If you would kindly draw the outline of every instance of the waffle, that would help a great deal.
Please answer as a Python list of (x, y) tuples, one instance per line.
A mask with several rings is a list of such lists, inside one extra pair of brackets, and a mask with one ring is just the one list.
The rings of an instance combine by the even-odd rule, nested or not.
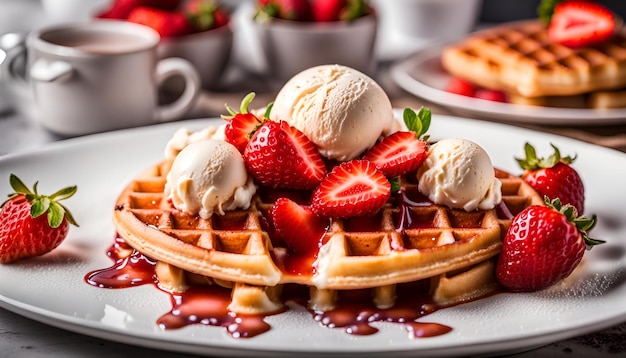
[(551, 96), (529, 97), (522, 96), (515, 93), (508, 93), (508, 103), (525, 105), (551, 107), (568, 108), (581, 108), (604, 109), (622, 108), (626, 107), (626, 89), (619, 89), (617, 90), (600, 90), (577, 95), (561, 96)]
[(603, 90), (612, 90), (626, 87), (626, 35), (624, 31), (617, 34), (609, 41), (592, 47), (574, 49), (549, 41), (545, 24), (535, 20), (528, 20), (504, 24), (474, 33), (459, 42), (447, 46), (442, 53), (442, 67), (451, 74), (488, 88), (501, 90), (525, 97), (572, 96)]
[[(113, 220), (120, 236), (137, 251), (158, 261), (156, 272), (161, 285), (168, 291), (183, 291), (190, 281), (202, 281), (232, 288), (232, 311), (247, 313), (258, 313), (276, 310), (280, 305), (280, 285), (297, 284), (311, 286), (310, 306), (324, 310), (333, 308), (336, 290), (373, 289), (373, 299), (378, 307), (391, 307), (395, 302), (395, 284), (428, 280), (432, 297), (438, 304), (448, 304), (478, 297), (495, 288), (493, 261), (501, 247), (501, 237), (508, 227), (512, 216), (528, 205), (543, 203), (541, 197), (520, 178), (499, 170), (496, 175), (502, 182), (503, 204), (492, 210), (468, 212), (433, 204), (424, 199), (417, 205), (398, 205), (399, 197), (412, 198), (418, 194), (416, 182), (403, 178), (401, 182), (401, 195), (391, 199), (379, 213), (366, 219), (366, 228), (357, 221), (365, 219), (333, 219), (316, 261), (307, 263), (314, 268), (309, 274), (285, 269), (283, 258), (288, 254), (286, 248), (274, 243), (264, 227), (264, 217), (271, 209), (273, 201), (259, 189), (248, 210), (235, 210), (206, 219), (185, 214), (177, 210), (164, 198), (163, 191), (171, 161), (165, 161), (150, 168), (135, 178), (121, 193), (115, 205)], [(404, 209), (414, 223), (403, 230), (395, 229)]]

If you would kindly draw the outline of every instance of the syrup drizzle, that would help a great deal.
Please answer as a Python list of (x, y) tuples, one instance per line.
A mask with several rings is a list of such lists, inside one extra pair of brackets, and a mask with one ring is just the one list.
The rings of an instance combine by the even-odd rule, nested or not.
[[(378, 332), (378, 328), (371, 326), (372, 322), (391, 322), (404, 324), (411, 337), (430, 337), (450, 332), (452, 328), (436, 323), (415, 322), (415, 320), (433, 312), (439, 308), (430, 302), (427, 295), (415, 295), (421, 289), (413, 284), (398, 289), (398, 301), (394, 307), (386, 309), (377, 308), (371, 301), (368, 290), (345, 291), (341, 295), (335, 309), (325, 312), (309, 310), (313, 319), (328, 328), (342, 328), (346, 333), (354, 335), (369, 335)], [(195, 324), (222, 327), (234, 338), (250, 338), (266, 332), (272, 328), (263, 320), (267, 316), (284, 312), (280, 311), (269, 314), (247, 315), (232, 313), (228, 308), (231, 299), (230, 290), (216, 285), (208, 286), (193, 286), (181, 293), (173, 293), (165, 291), (170, 297), (172, 309), (158, 318), (156, 323), (163, 329), (176, 329)], [(85, 281), (90, 285), (102, 288), (116, 289), (134, 287), (150, 283), (160, 290), (155, 272), (155, 261), (133, 249), (117, 235), (114, 242), (107, 251), (107, 255), (115, 262), (112, 266), (92, 271), (85, 276)], [(306, 307), (309, 293), (308, 287), (293, 284), (285, 286), (282, 299), (286, 302), (292, 301)]]
[[(341, 329), (352, 335), (370, 335), (379, 331), (370, 323), (383, 322), (403, 324), (410, 337), (417, 338), (442, 335), (451, 331), (452, 327), (432, 322), (418, 322), (417, 320), (445, 307), (434, 304), (427, 293), (428, 289), (423, 281), (405, 284), (398, 284), (396, 288), (397, 300), (392, 308), (377, 308), (371, 299), (371, 290), (353, 290), (339, 291), (336, 307), (328, 311), (315, 311), (307, 308), (313, 320), (328, 328)], [(251, 338), (272, 329), (263, 319), (268, 316), (285, 312), (281, 311), (268, 314), (250, 315), (235, 314), (228, 309), (231, 299), (231, 290), (215, 285), (205, 286), (193, 286), (181, 293), (169, 293), (172, 309), (157, 320), (157, 324), (164, 329), (176, 329), (195, 324), (224, 327), (233, 338)], [(84, 277), (87, 283), (97, 287), (115, 289), (151, 284), (160, 289), (155, 271), (156, 262), (133, 249), (121, 237), (117, 236), (106, 254), (115, 262), (112, 266), (90, 272)], [(417, 216), (411, 207), (430, 205), (430, 201), (417, 190), (397, 192), (395, 199), (400, 210), (394, 217), (395, 228), (399, 231), (415, 228), (432, 227), (434, 218), (426, 216)], [(271, 253), (276, 264), (283, 272), (293, 275), (313, 275), (315, 255), (295, 255), (287, 251)], [(285, 302), (291, 301), (308, 308), (309, 289), (303, 285), (289, 284), (284, 286), (281, 299)], [(378, 218), (367, 217), (345, 220), (346, 231), (373, 231), (372, 223), (379, 222)], [(260, 194), (272, 199), (285, 195), (305, 206), (311, 200), (304, 193), (296, 191), (286, 193), (269, 190)], [(499, 218), (512, 218), (513, 214), (508, 206), (503, 202), (496, 208)], [(264, 229), (272, 236), (273, 228), (267, 212), (260, 218)], [(242, 226), (239, 222), (225, 222), (215, 224), (229, 228)]]

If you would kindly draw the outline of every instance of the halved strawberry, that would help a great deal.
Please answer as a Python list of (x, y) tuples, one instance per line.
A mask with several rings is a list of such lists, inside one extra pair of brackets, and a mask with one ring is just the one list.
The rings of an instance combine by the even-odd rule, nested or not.
[(222, 118), (228, 121), (224, 129), (224, 133), (226, 141), (232, 144), (243, 154), (253, 134), (262, 123), (263, 121), (253, 114), (248, 112), (248, 106), (255, 97), (255, 93), (251, 92), (243, 98), (238, 112), (227, 106), (226, 108), (230, 115), (221, 115)]
[(244, 159), (248, 170), (255, 180), (263, 185), (279, 188), (302, 189), (311, 189), (318, 185), (326, 173), (326, 167), (316, 147), (302, 132), (283, 121), (278, 122), (267, 120), (256, 130), (244, 152)]
[(321, 244), (329, 225), (329, 220), (318, 216), (312, 211), (310, 207), (300, 205), (288, 198), (282, 197), (277, 200), (274, 204), (271, 214), (276, 234), (283, 240), (294, 253), (308, 255), (315, 254)]
[(548, 26), (548, 36), (550, 40), (573, 48), (580, 47), (586, 47), (605, 42), (613, 36), (616, 30), (616, 21), (620, 22), (613, 12), (601, 4), (591, 1), (586, 1), (572, 0), (558, 3), (555, 7)]
[(362, 159), (368, 160), (372, 163), (389, 178), (405, 174), (415, 170), (422, 164), (426, 157), (427, 149), (427, 143), (419, 137), (428, 138), (424, 135), (429, 128), (432, 114), (428, 108), (421, 108), (417, 115), (411, 108), (406, 108), (403, 114), (405, 123), (409, 131), (398, 131), (388, 136), (368, 150)]
[(366, 215), (374, 212), (381, 208), (390, 197), (391, 185), (383, 173), (376, 168), (374, 164), (366, 160), (358, 160), (354, 159), (334, 167), (331, 172), (326, 175), (320, 184), (313, 192), (311, 209), (319, 215), (329, 217), (349, 217)]
[(388, 177), (393, 177), (405, 174), (417, 169), (425, 159), (427, 150), (427, 143), (418, 139), (414, 132), (404, 131), (400, 131), (392, 134), (384, 139), (369, 150), (363, 157), (363, 159), (370, 161), (381, 171)]

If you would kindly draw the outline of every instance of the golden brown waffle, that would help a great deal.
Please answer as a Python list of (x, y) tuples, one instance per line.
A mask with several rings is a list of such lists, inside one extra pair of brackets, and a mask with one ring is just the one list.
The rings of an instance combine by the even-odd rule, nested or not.
[(595, 91), (617, 89), (626, 87), (626, 36), (623, 30), (608, 41), (592, 47), (574, 49), (549, 41), (545, 24), (535, 20), (508, 23), (474, 33), (461, 41), (446, 47), (442, 55), (442, 66), (450, 73), (484, 87), (502, 90), (525, 97), (564, 96), (578, 95)]
[(525, 105), (551, 107), (568, 108), (582, 108), (603, 109), (622, 108), (626, 107), (626, 90), (620, 89), (618, 90), (600, 90), (578, 95), (564, 96), (553, 96), (527, 97), (519, 95), (515, 93), (508, 93), (508, 103)]
[[(227, 212), (225, 216), (215, 215), (207, 220), (179, 212), (164, 198), (163, 191), (171, 161), (165, 161), (140, 174), (122, 192), (116, 204), (113, 217), (118, 233), (136, 250), (158, 261), (157, 272), (161, 285), (170, 291), (184, 290), (189, 277), (203, 277), (211, 282), (233, 288), (233, 305), (248, 313), (277, 309), (280, 284), (293, 283), (311, 286), (311, 306), (326, 310), (334, 305), (334, 290), (374, 289), (373, 299), (379, 307), (393, 306), (396, 284), (429, 279), (432, 296), (439, 303), (457, 302), (481, 295), (493, 288), (493, 259), (500, 251), (502, 235), (510, 223), (510, 217), (529, 205), (543, 203), (539, 195), (519, 178), (501, 171), (495, 171), (502, 183), (503, 205), (493, 210), (468, 212), (432, 204), (423, 199), (419, 205), (400, 205), (397, 200), (390, 200), (378, 214), (367, 219), (366, 227), (356, 221), (364, 219), (332, 219), (326, 243), (322, 246), (315, 262), (315, 274), (303, 274), (281, 269), (280, 257), (284, 257), (287, 248), (275, 246), (262, 223), (273, 202), (264, 202), (260, 193), (253, 200), (250, 209)], [(402, 180), (402, 189), (411, 200), (418, 194), (416, 181)], [(401, 230), (396, 229), (402, 213), (414, 223)]]

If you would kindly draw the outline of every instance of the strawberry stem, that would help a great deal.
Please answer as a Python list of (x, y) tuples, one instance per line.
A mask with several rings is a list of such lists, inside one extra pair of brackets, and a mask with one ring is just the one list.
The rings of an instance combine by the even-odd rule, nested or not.
[(48, 224), (53, 228), (59, 227), (65, 218), (71, 224), (78, 227), (79, 226), (69, 210), (57, 201), (69, 198), (75, 194), (77, 190), (76, 186), (67, 187), (57, 191), (51, 195), (40, 195), (37, 190), (38, 182), (34, 183), (32, 192), (20, 178), (13, 174), (10, 174), (9, 181), (14, 193), (9, 194), (9, 199), (2, 204), (2, 206), (8, 201), (19, 195), (24, 195), (27, 200), (31, 205), (30, 212), (31, 217), (36, 218), (46, 213), (47, 215)]
[(247, 114), (248, 112), (248, 108), (250, 104), (255, 97), (255, 92), (250, 92), (243, 98), (240, 104), (239, 111), (238, 113), (227, 104), (225, 104), (226, 109), (230, 115), (231, 116), (226, 116), (222, 115), (221, 117), (226, 120), (230, 119), (237, 114)]
[(544, 196), (544, 201), (547, 206), (552, 208), (564, 215), (568, 221), (572, 223), (579, 231), (585, 242), (587, 250), (589, 250), (594, 246), (605, 242), (604, 240), (594, 239), (588, 236), (588, 232), (594, 227), (597, 221), (597, 217), (595, 214), (590, 218), (583, 215), (579, 216), (575, 207), (569, 204), (563, 205), (559, 198), (551, 199), (547, 196)]
[(523, 170), (533, 170), (545, 168), (550, 168), (554, 167), (557, 163), (562, 162), (566, 164), (570, 164), (574, 162), (576, 158), (576, 154), (574, 157), (566, 156), (568, 157), (562, 157), (560, 152), (558, 148), (554, 144), (550, 144), (554, 150), (552, 154), (546, 158), (538, 157), (535, 149), (530, 143), (526, 142), (524, 148), (525, 158), (515, 158), (515, 159)]

